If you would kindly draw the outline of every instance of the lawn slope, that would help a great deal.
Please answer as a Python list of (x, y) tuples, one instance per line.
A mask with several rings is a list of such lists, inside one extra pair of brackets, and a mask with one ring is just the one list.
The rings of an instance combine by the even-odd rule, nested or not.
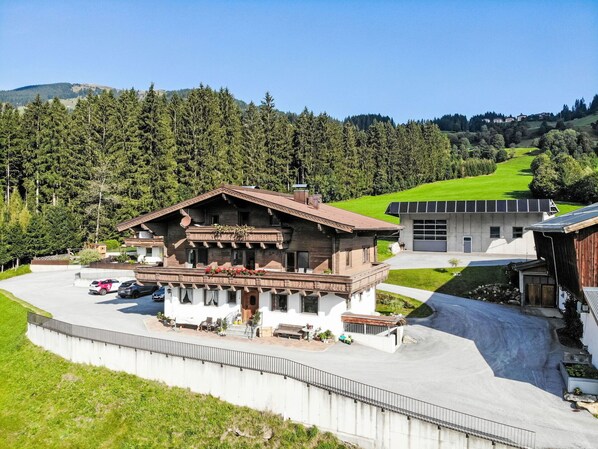
[[(106, 369), (71, 363), (31, 344), (26, 337), (26, 309), (0, 294), (0, 414), (0, 447), (26, 449), (58, 448), (64, 449), (194, 448), (311, 448), (328, 449), (345, 447), (331, 435), (285, 421), (277, 416), (231, 405), (209, 396), (203, 396), (178, 388), (169, 388), (157, 382), (147, 381), (131, 375), (113, 372)], [(236, 427), (256, 438), (238, 436), (226, 430)], [(269, 441), (263, 438), (265, 428), (273, 432)]]
[[(367, 196), (356, 199), (339, 202), (331, 204), (337, 207), (394, 223), (398, 222), (396, 218), (384, 214), (389, 202), (398, 201), (461, 200), (466, 199), (509, 199), (530, 198), (531, 196), (528, 186), (532, 179), (530, 167), (536, 148), (518, 148), (514, 158), (497, 165), (497, 169), (494, 174), (465, 178), (455, 179), (426, 184), (408, 190), (377, 196)], [(559, 203), (560, 212), (564, 213), (582, 206), (573, 204)]]

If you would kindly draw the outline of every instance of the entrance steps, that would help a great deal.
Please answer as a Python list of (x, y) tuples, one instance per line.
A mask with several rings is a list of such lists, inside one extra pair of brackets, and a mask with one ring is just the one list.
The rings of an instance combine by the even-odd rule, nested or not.
[(247, 326), (246, 324), (237, 325), (233, 324), (229, 324), (227, 328), (226, 333), (227, 336), (232, 336), (242, 338), (252, 338), (252, 330), (251, 326)]

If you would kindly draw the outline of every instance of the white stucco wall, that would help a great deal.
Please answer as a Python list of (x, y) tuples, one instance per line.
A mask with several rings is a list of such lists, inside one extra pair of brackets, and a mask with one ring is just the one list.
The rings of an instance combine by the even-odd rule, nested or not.
[(344, 440), (358, 445), (364, 449), (506, 449), (510, 446), (463, 433), (421, 420), (379, 408), (287, 377), (228, 366), (134, 349), (68, 336), (29, 324), (27, 335), (33, 343), (74, 362), (106, 367), (112, 370), (126, 372), (147, 379), (162, 382), (169, 386), (184, 388), (200, 394), (209, 394), (235, 405), (271, 412), (305, 425), (314, 425), (322, 430), (332, 432)]
[[(318, 313), (301, 313), (301, 296), (297, 293), (288, 296), (287, 312), (272, 311), (271, 298), (271, 293), (265, 291), (259, 295), (259, 309), (262, 315), (262, 326), (276, 327), (280, 324), (304, 325), (311, 324), (316, 329), (320, 327), (323, 331), (329, 329), (338, 337), (343, 331), (341, 315), (348, 310), (346, 300), (333, 294), (323, 295), (319, 300)], [(200, 289), (193, 289), (192, 303), (181, 304), (179, 297), (179, 288), (172, 288), (170, 295), (167, 290), (164, 305), (164, 314), (169, 317), (174, 318), (181, 323), (199, 324), (208, 317), (212, 317), (214, 320), (225, 317), (235, 311), (241, 311), (241, 291), (236, 291), (237, 301), (234, 305), (227, 302), (228, 291), (218, 291), (218, 306), (204, 306), (204, 291)], [(351, 299), (351, 313), (373, 314), (375, 310), (375, 288), (370, 288), (362, 293), (353, 295)]]
[[(535, 246), (532, 231), (524, 232), (523, 237), (514, 239), (511, 232), (513, 227), (525, 227), (545, 220), (548, 216), (542, 213), (502, 213), (468, 214), (405, 214), (401, 216), (401, 225), (406, 227), (401, 232), (401, 240), (407, 250), (413, 250), (413, 220), (447, 220), (447, 252), (463, 252), (463, 237), (468, 236), (472, 238), (472, 252), (495, 254), (514, 254), (535, 257)], [(490, 226), (500, 226), (500, 238), (490, 238)]]
[(583, 335), (582, 340), (583, 344), (587, 346), (589, 351), (592, 356), (592, 362), (594, 366), (598, 368), (598, 321), (594, 315), (590, 312), (586, 313), (582, 313), (580, 314), (583, 325)]
[(135, 247), (137, 256), (136, 258), (138, 262), (143, 263), (153, 264), (163, 262), (164, 254), (164, 248), (158, 246), (152, 248), (152, 256), (146, 256), (147, 252), (147, 247)]
[(228, 303), (228, 291), (216, 291), (218, 302), (218, 306), (208, 306), (204, 305), (204, 293), (203, 289), (193, 289), (191, 297), (193, 303), (181, 303), (179, 298), (180, 294), (179, 288), (170, 288), (166, 287), (166, 291), (164, 305), (164, 314), (169, 317), (174, 318), (180, 323), (199, 324), (209, 317), (212, 317), (215, 321), (219, 318), (224, 318), (235, 310), (239, 310), (241, 291), (235, 292), (237, 299), (236, 304)]

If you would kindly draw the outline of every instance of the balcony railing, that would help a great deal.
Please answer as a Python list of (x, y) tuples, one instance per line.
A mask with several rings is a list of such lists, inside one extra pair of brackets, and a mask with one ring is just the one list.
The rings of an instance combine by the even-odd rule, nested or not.
[(286, 243), (291, 240), (292, 233), (292, 229), (284, 228), (258, 228), (240, 229), (238, 233), (234, 230), (223, 230), (210, 226), (195, 226), (186, 229), (187, 240), (194, 242), (217, 243), (226, 243), (232, 246), (239, 244), (271, 245), (275, 245), (280, 248)]
[(164, 247), (164, 236), (155, 236), (152, 238), (141, 238), (133, 237), (124, 239), (125, 246), (144, 247)]
[(350, 276), (344, 275), (266, 271), (260, 275), (245, 275), (229, 276), (225, 274), (208, 275), (204, 268), (160, 267), (144, 267), (136, 269), (136, 277), (142, 283), (156, 283), (168, 285), (198, 288), (246, 289), (256, 289), (260, 291), (269, 291), (289, 294), (298, 292), (304, 294), (320, 294), (331, 293), (346, 297), (354, 293), (363, 291), (385, 280), (388, 276), (389, 266), (385, 264), (376, 264), (370, 268)]

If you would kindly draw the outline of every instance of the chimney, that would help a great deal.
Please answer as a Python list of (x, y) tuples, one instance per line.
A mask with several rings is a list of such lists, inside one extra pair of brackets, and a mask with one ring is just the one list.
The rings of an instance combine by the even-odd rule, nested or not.
[(294, 201), (304, 204), (308, 203), (309, 190), (307, 188), (307, 184), (296, 184), (292, 186), (294, 187), (293, 197)]
[(308, 205), (312, 206), (315, 209), (319, 209), (319, 206), (322, 202), (322, 196), (318, 194), (315, 194), (308, 197)]

